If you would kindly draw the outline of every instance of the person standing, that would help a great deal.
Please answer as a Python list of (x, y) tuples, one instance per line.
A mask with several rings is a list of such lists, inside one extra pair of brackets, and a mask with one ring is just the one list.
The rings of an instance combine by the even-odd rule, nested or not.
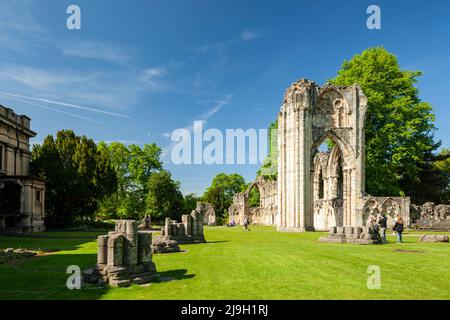
[(397, 235), (397, 241), (398, 243), (402, 243), (402, 233), (404, 230), (403, 220), (401, 216), (398, 216), (394, 226), (394, 228), (393, 228)]
[(244, 230), (249, 231), (250, 229), (248, 228), (249, 224), (249, 220), (247, 216), (246, 217), (245, 215), (243, 224), (244, 226)]
[(378, 221), (378, 224), (380, 228), (380, 233), (382, 241), (383, 244), (387, 243), (386, 233), (387, 225), (387, 218), (385, 214), (383, 213), (382, 213)]

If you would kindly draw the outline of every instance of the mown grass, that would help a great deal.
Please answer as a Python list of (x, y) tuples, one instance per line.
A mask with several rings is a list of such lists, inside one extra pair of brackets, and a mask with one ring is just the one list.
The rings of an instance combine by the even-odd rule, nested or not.
[[(394, 236), (389, 236), (390, 244), (369, 246), (332, 244), (316, 242), (325, 233), (280, 233), (269, 227), (252, 227), (252, 231), (246, 232), (239, 228), (211, 227), (204, 230), (208, 243), (181, 246), (186, 252), (153, 256), (161, 278), (173, 278), (168, 282), (155, 281), (148, 286), (133, 286), (129, 288), (87, 288), (80, 290), (67, 290), (66, 285), (66, 268), (70, 265), (79, 265), (82, 269), (94, 266), (96, 259), (96, 249), (95, 234), (82, 234), (93, 238), (75, 238), (78, 234), (59, 232), (53, 235), (65, 238), (24, 238), (0, 237), (0, 247), (55, 249), (62, 251), (0, 266), (0, 299), (246, 299), (250, 300), (259, 299), (450, 299), (450, 244), (417, 242), (419, 237), (413, 234), (405, 237), (406, 243), (396, 245)], [(381, 267), (381, 290), (369, 290), (366, 285), (368, 276), (367, 269), (371, 264)]]

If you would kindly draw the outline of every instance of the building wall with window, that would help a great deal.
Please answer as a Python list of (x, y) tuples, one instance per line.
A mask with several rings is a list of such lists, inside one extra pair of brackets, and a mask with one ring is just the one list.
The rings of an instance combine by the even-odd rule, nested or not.
[(0, 230), (20, 232), (37, 232), (45, 230), (44, 220), (45, 214), (45, 183), (41, 179), (30, 176), (29, 167), (31, 153), (29, 140), (37, 134), (30, 129), (30, 118), (24, 115), (18, 115), (12, 110), (0, 105)]

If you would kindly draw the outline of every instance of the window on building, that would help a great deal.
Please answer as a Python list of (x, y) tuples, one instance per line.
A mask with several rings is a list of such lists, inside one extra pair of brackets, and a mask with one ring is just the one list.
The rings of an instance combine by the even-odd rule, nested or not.
[(36, 202), (41, 202), (41, 192), (40, 190), (36, 190)]

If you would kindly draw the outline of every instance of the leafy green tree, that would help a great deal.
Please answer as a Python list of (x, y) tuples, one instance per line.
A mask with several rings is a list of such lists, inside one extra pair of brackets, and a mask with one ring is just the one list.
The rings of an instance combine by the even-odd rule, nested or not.
[(148, 192), (146, 196), (147, 213), (149, 213), (153, 219), (157, 221), (167, 217), (177, 220), (181, 218), (184, 202), (183, 196), (180, 190), (180, 183), (172, 180), (171, 174), (167, 171), (163, 170), (151, 174), (147, 183), (147, 188)]
[(145, 215), (146, 205), (146, 196), (148, 192), (147, 183), (151, 175), (156, 172), (162, 170), (162, 164), (160, 160), (161, 149), (155, 144), (145, 145), (141, 148), (140, 146), (134, 145), (127, 146), (119, 142), (113, 142), (109, 144), (100, 141), (98, 148), (109, 155), (113, 167), (116, 172), (118, 179), (118, 191), (102, 201), (99, 211), (99, 215), (104, 218), (127, 218), (140, 219)]
[(418, 185), (424, 177), (422, 168), (427, 162), (430, 156), (440, 144), (434, 142), (434, 118), (431, 105), (420, 100), (418, 90), (415, 85), (421, 73), (417, 71), (401, 70), (397, 58), (382, 47), (376, 47), (365, 50), (361, 55), (356, 55), (349, 61), (345, 61), (336, 78), (330, 80), (331, 84), (344, 85), (359, 84), (369, 100), (365, 126), (366, 138), (366, 188), (369, 193), (375, 195), (400, 195), (413, 193), (411, 186)]
[(69, 226), (77, 222), (91, 219), (96, 211), (101, 200), (117, 190), (117, 176), (111, 165), (108, 155), (97, 149), (95, 142), (84, 136), (77, 136), (72, 130), (62, 130), (57, 133), (56, 139), (51, 135), (47, 136), (42, 145), (34, 145), (32, 152), (30, 167), (32, 174), (46, 180), (46, 225), (51, 226)]
[(269, 147), (268, 154), (261, 167), (257, 172), (257, 177), (262, 176), (269, 180), (276, 180), (278, 173), (278, 155), (277, 153), (278, 143), (277, 139), (278, 135), (277, 131), (278, 127), (278, 120), (274, 121), (276, 122), (271, 123), (268, 129), (268, 145)]
[(184, 214), (190, 214), (197, 206), (197, 202), (201, 201), (201, 198), (196, 195), (195, 193), (191, 193), (184, 196), (183, 213)]
[(257, 187), (255, 187), (250, 191), (249, 202), (250, 207), (260, 207), (260, 193)]
[(422, 173), (421, 176), (421, 180), (420, 184), (413, 184), (408, 186), (411, 191), (410, 196), (414, 199), (415, 203), (421, 204), (428, 201), (446, 204), (450, 203), (450, 149), (443, 149), (438, 155), (430, 154), (427, 162), (420, 167)]
[(206, 191), (202, 197), (204, 201), (209, 203), (213, 205), (216, 213), (217, 217), (222, 219), (226, 217), (228, 208), (230, 207), (232, 203), (233, 195), (242, 191), (245, 189), (246, 185), (244, 178), (238, 174), (231, 174), (219, 173), (213, 180), (211, 185)]

